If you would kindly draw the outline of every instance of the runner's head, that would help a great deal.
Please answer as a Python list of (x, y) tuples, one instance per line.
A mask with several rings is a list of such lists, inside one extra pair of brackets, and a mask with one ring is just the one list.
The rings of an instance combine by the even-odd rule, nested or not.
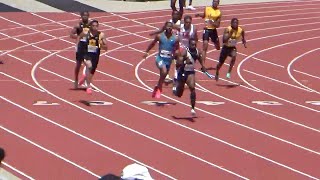
[(197, 42), (195, 38), (190, 38), (189, 41), (189, 47), (190, 51), (192, 51), (196, 50), (197, 46)]
[(213, 0), (212, 5), (212, 7), (216, 9), (216, 7), (217, 9), (220, 2), (220, 0)]
[(185, 17), (184, 15), (184, 28), (186, 29), (190, 29), (191, 28), (192, 18), (190, 15), (186, 15)]
[(96, 32), (97, 30), (98, 32), (99, 22), (96, 20), (92, 20), (90, 23), (90, 31)]
[(236, 18), (232, 18), (231, 23), (231, 25), (232, 29), (238, 29), (239, 20)]
[(173, 26), (172, 22), (167, 21), (165, 24), (165, 33), (170, 33), (168, 34), (172, 33), (172, 30)]
[(174, 23), (181, 19), (181, 15), (179, 11), (172, 11), (172, 19)]
[(84, 12), (80, 12), (80, 15), (83, 22), (88, 22), (89, 18), (89, 12), (87, 11), (82, 11)]

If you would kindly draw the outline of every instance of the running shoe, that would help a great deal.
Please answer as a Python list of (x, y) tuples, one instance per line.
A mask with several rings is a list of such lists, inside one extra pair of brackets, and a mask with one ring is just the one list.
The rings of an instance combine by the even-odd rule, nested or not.
[(192, 116), (196, 116), (196, 113), (194, 109), (191, 109), (191, 114)]
[(86, 93), (88, 94), (92, 94), (92, 88), (90, 87), (86, 89)]
[(231, 73), (227, 73), (226, 76), (226, 78), (230, 79), (231, 77)]

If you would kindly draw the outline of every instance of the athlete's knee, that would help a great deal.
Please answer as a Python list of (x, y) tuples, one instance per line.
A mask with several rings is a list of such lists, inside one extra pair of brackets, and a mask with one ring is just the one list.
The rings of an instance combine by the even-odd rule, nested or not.
[(85, 65), (88, 69), (92, 68), (92, 64), (91, 60), (85, 60)]

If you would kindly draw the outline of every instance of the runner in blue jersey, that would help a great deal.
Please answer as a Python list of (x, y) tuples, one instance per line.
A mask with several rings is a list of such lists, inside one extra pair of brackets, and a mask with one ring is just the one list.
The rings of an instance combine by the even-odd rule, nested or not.
[(148, 47), (144, 56), (142, 57), (146, 58), (149, 54), (148, 54), (151, 49), (155, 46), (158, 41), (159, 43), (159, 51), (156, 57), (156, 65), (160, 72), (160, 77), (157, 85), (156, 85), (152, 94), (152, 97), (160, 98), (162, 90), (162, 86), (166, 77), (168, 73), (173, 60), (177, 54), (176, 50), (177, 51), (179, 47), (179, 41), (177, 37), (172, 33), (172, 29), (173, 25), (172, 22), (166, 22), (165, 27), (165, 31), (162, 33), (157, 35)]

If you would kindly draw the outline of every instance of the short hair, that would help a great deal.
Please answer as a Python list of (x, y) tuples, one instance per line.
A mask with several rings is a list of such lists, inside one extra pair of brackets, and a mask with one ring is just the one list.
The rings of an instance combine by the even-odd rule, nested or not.
[(87, 11), (81, 11), (80, 14), (82, 17), (86, 12), (89, 16), (89, 12)]
[(1, 164), (1, 160), (2, 162), (5, 157), (5, 150), (4, 149), (0, 147), (0, 162)]
[(188, 19), (192, 20), (192, 17), (189, 15), (185, 15), (184, 17), (184, 21)]
[(166, 21), (165, 26), (169, 25), (167, 24), (172, 24), (173, 26), (173, 23), (169, 21)]
[(231, 21), (231, 23), (235, 21), (240, 21), (236, 18), (232, 18)]
[(98, 20), (93, 19), (89, 24), (91, 27), (93, 23), (97, 23), (99, 26), (99, 24)]

